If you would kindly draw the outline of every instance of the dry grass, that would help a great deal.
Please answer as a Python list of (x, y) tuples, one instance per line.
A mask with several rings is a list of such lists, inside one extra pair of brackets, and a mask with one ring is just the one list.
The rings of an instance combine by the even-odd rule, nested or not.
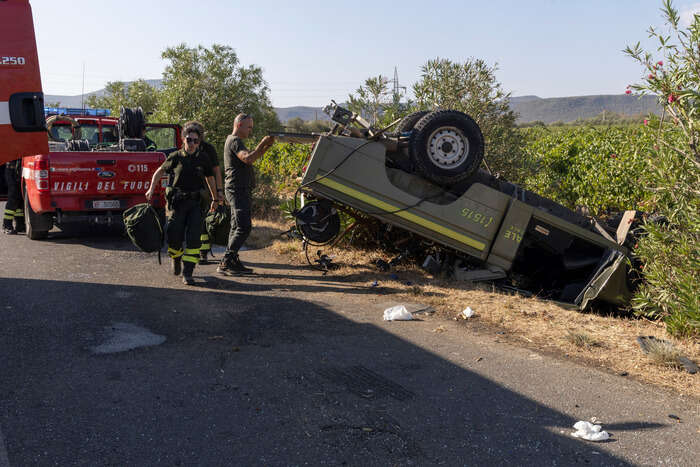
[(585, 333), (577, 332), (570, 332), (564, 337), (568, 342), (578, 347), (589, 349), (592, 347), (600, 346), (601, 344), (589, 335)]
[(658, 365), (678, 369), (682, 368), (680, 361), (681, 353), (669, 342), (662, 340), (651, 340), (647, 342), (647, 355), (652, 361)]
[[(668, 364), (669, 360), (661, 350), (658, 358), (644, 354), (636, 341), (637, 336), (653, 336), (671, 341), (676, 351), (696, 362), (700, 362), (700, 343), (696, 340), (678, 340), (666, 335), (664, 323), (592, 313), (585, 313), (550, 301), (524, 297), (496, 289), (488, 283), (472, 283), (435, 278), (414, 266), (400, 266), (389, 272), (380, 272), (373, 262), (377, 259), (391, 259), (380, 252), (342, 248), (324, 248), (323, 253), (331, 256), (338, 269), (331, 271), (332, 276), (349, 284), (370, 286), (376, 280), (383, 295), (392, 294), (395, 301), (420, 302), (431, 306), (436, 312), (435, 316), (458, 321), (461, 325), (483, 332), (493, 332), (498, 340), (514, 342), (519, 345), (577, 361), (696, 397), (700, 398), (699, 374), (692, 375)], [(278, 236), (270, 244), (271, 250), (288, 258), (290, 264), (307, 265), (300, 241), (283, 239)], [(468, 305), (476, 312), (475, 317), (465, 320), (458, 316)], [(309, 254), (313, 261), (317, 248), (309, 247)], [(289, 226), (277, 224), (277, 232), (283, 232)], [(256, 228), (264, 222), (255, 221)]]

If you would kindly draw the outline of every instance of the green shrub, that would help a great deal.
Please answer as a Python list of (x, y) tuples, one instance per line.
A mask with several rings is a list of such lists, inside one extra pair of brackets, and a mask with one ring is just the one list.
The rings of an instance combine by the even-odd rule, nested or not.
[(662, 214), (646, 221), (645, 229), (647, 234), (639, 243), (637, 254), (642, 263), (646, 281), (632, 301), (634, 308), (639, 315), (663, 318), (671, 335), (700, 336), (700, 121), (698, 117), (700, 110), (700, 47), (700, 15), (696, 15), (686, 31), (680, 28), (680, 19), (670, 0), (665, 0), (662, 10), (671, 35), (661, 35), (651, 27), (648, 34), (659, 41), (658, 58), (640, 48), (639, 42), (624, 51), (640, 63), (648, 74), (643, 83), (632, 85), (628, 91), (656, 95), (665, 108), (661, 118), (650, 117), (645, 133), (653, 139), (652, 149), (647, 154), (648, 165), (640, 182), (649, 188), (645, 203), (648, 211)]

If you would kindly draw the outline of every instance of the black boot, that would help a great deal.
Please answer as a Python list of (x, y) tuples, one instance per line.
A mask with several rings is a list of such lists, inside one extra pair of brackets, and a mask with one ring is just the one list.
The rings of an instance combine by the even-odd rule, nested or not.
[(183, 283), (187, 285), (194, 285), (194, 280), (192, 276), (195, 267), (195, 263), (186, 261), (184, 265), (182, 275)]
[(175, 276), (180, 275), (182, 268), (182, 261), (181, 257), (176, 257), (178, 258), (171, 258), (171, 271)]
[(16, 232), (12, 224), (12, 220), (4, 219), (3, 226), (3, 232), (6, 234), (15, 234)]
[(244, 266), (239, 259), (238, 255), (231, 255), (223, 258), (220, 264), (217, 269), (217, 272), (224, 275), (234, 275), (249, 274), (253, 274), (253, 270)]
[(19, 233), (24, 233), (26, 232), (26, 228), (25, 224), (24, 219), (23, 217), (19, 218), (15, 219), (16, 232)]
[(200, 250), (200, 253), (199, 264), (209, 264), (208, 255), (210, 254), (210, 250)]

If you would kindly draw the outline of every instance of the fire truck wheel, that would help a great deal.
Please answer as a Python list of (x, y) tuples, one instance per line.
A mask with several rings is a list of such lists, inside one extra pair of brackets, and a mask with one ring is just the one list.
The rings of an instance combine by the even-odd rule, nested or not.
[(50, 214), (36, 214), (32, 209), (27, 196), (25, 188), (24, 193), (24, 207), (26, 231), (26, 235), (32, 240), (41, 240), (48, 237), (48, 232), (52, 226), (52, 222)]
[(409, 142), (409, 150), (411, 157), (419, 171), (427, 178), (442, 186), (448, 186), (470, 177), (478, 168), (483, 158), (484, 146), (484, 140), (481, 131), (475, 121), (469, 116), (461, 112), (452, 110), (445, 110), (432, 112), (422, 117), (414, 127), (414, 131)]

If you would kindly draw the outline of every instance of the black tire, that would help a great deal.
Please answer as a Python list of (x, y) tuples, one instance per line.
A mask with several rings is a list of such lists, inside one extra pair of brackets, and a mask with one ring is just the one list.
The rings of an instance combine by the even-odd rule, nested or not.
[(310, 201), (301, 208), (296, 216), (297, 227), (306, 240), (313, 242), (315, 244), (325, 244), (331, 241), (339, 234), (341, 221), (338, 212), (328, 200)]
[[(387, 153), (387, 166), (391, 168), (396, 168), (408, 173), (413, 173), (415, 170), (415, 165), (412, 161), (408, 150), (405, 148), (393, 153)], [(426, 111), (418, 111), (405, 116), (398, 125), (396, 133), (399, 136), (413, 130), (415, 124), (424, 116), (430, 112)]]
[(40, 240), (48, 238), (48, 232), (52, 226), (52, 220), (50, 214), (36, 214), (32, 209), (27, 196), (25, 188), (24, 193), (24, 208), (26, 232), (27, 237), (33, 240)]
[(120, 116), (119, 123), (120, 135), (122, 139), (141, 138), (141, 133), (142, 129), (145, 124), (145, 118), (141, 107), (134, 108), (122, 107), (120, 109)]
[(404, 117), (399, 124), (397, 128), (397, 133), (399, 134), (413, 130), (416, 123), (422, 118), (430, 112), (426, 111), (419, 111), (410, 114)]
[(427, 178), (441, 185), (448, 186), (468, 178), (475, 173), (483, 160), (484, 146), (484, 140), (480, 129), (474, 120), (468, 115), (458, 111), (450, 110), (444, 110), (430, 113), (421, 118), (415, 126), (409, 144), (409, 153), (419, 171)]

